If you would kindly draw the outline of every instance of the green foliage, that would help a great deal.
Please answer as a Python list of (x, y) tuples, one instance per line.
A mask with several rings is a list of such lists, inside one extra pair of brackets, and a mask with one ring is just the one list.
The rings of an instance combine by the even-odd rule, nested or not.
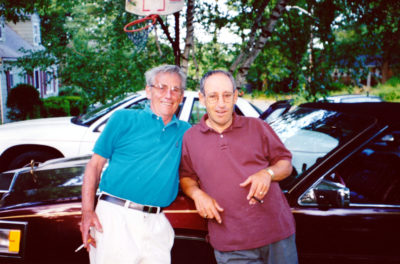
[(77, 96), (58, 96), (56, 97), (51, 97), (43, 99), (44, 113), (46, 117), (72, 116), (76, 116), (85, 112), (87, 107), (84, 106), (81, 100), (81, 97)]
[(384, 84), (380, 84), (374, 89), (378, 95), (386, 101), (395, 102), (400, 102), (400, 76), (395, 76), (391, 78)]
[(40, 117), (40, 114), (42, 103), (39, 96), (39, 92), (32, 85), (26, 84), (20, 84), (13, 88), (12, 88), (8, 96), (6, 105), (9, 109), (7, 116), (10, 120), (16, 121), (36, 118)]
[[(349, 1), (345, 0), (290, 0), (287, 5), (301, 7), (305, 12), (292, 7), (279, 18), (274, 31), (248, 72), (247, 81), (252, 90), (259, 91), (263, 94), (297, 94), (302, 97), (312, 100), (336, 90), (347, 89), (332, 80), (331, 75), (334, 69), (348, 73), (355, 85), (360, 80), (366, 78), (365, 58), (373, 56), (379, 59), (378, 63), (388, 62), (393, 70), (393, 63), (400, 60), (399, 35), (400, 1), (374, 0)], [(161, 53), (158, 51), (154, 34), (150, 33), (146, 47), (143, 51), (136, 53), (135, 48), (122, 29), (127, 23), (138, 18), (125, 11), (125, 1), (117, 0), (78, 0), (74, 1), (62, 0), (16, 1), (12, 0), (0, 0), (0, 9), (8, 19), (15, 21), (23, 18), (22, 13), (36, 10), (41, 17), (42, 43), (46, 49), (33, 53), (29, 52), (17, 62), (17, 66), (25, 68), (29, 74), (36, 68), (46, 69), (48, 65), (55, 63), (60, 65), (58, 75), (64, 87), (73, 87), (74, 94), (81, 96), (82, 105), (88, 105), (95, 102), (105, 102), (144, 88), (144, 72), (151, 67), (164, 63), (174, 64), (174, 58), (172, 49), (166, 40), (165, 34), (159, 30), (158, 37)], [(190, 56), (188, 79), (188, 89), (197, 89), (200, 77), (210, 69), (228, 69), (246, 46), (258, 12), (266, 7), (261, 20), (256, 25), (266, 25), (277, 0), (267, 1), (245, 0), (228, 0), (224, 9), (220, 1), (196, 1), (195, 18), (196, 27), (200, 26), (214, 37), (208, 44), (197, 33), (195, 47), (195, 60)], [(221, 37), (222, 28), (237, 35), (236, 44), (225, 44)], [(167, 16), (162, 16), (166, 25), (170, 26)], [(256, 37), (261, 34), (260, 30), (255, 32)], [(181, 12), (183, 23), (185, 14)], [(184, 29), (180, 37), (184, 37)]]
[(37, 0), (33, 1), (15, 0), (0, 0), (0, 13), (6, 20), (7, 21), (11, 21), (15, 22), (27, 19), (27, 14), (31, 14), (32, 13), (38, 8), (43, 8), (43, 7), (48, 5), (50, 0)]

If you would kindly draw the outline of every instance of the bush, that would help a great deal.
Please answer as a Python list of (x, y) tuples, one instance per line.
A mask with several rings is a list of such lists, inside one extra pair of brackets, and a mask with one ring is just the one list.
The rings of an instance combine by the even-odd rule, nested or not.
[(31, 85), (27, 84), (20, 84), (13, 88), (12, 88), (8, 96), (6, 105), (9, 109), (7, 116), (10, 120), (16, 121), (37, 118), (41, 116), (42, 103), (40, 99), (39, 93), (36, 88)]
[(400, 76), (395, 76), (391, 78), (384, 84), (380, 84), (374, 89), (375, 91), (374, 93), (378, 95), (386, 101), (393, 102), (400, 102)]
[(81, 97), (77, 96), (59, 96), (55, 97), (50, 97), (43, 100), (45, 116), (48, 117), (73, 116), (76, 116), (82, 113), (86, 110), (81, 101)]

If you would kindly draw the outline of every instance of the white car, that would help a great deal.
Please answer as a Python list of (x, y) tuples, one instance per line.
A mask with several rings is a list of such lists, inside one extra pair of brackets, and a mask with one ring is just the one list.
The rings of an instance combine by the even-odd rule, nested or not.
[[(42, 162), (49, 159), (63, 157), (68, 157), (92, 153), (92, 149), (96, 140), (112, 113), (119, 109), (129, 108), (134, 109), (143, 108), (148, 102), (144, 91), (139, 92), (111, 105), (101, 107), (84, 115), (77, 117), (70, 117), (48, 118), (16, 122), (0, 125), (0, 171), (21, 167), (27, 165), (33, 160), (36, 162)], [(181, 120), (187, 121), (192, 124), (197, 123), (205, 112), (205, 108), (199, 103), (198, 93), (193, 91), (185, 91), (184, 101), (180, 106), (177, 112), (177, 117)], [(260, 114), (260, 110), (246, 100), (239, 98), (236, 105), (236, 112), (241, 115), (253, 117), (258, 117)]]
[(353, 94), (344, 94), (346, 95), (342, 95), (328, 96), (329, 97), (319, 99), (318, 101), (321, 101), (333, 103), (352, 103), (371, 102), (380, 102), (384, 101), (378, 96), (371, 95)]

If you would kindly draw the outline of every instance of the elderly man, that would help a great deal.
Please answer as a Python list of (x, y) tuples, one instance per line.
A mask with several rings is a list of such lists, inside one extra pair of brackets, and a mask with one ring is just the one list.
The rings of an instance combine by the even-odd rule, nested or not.
[(278, 263), (293, 264), (297, 263), (297, 252), (295, 242), (295, 226), (294, 219), (287, 202), (277, 182), (290, 175), (292, 170), (291, 161), (291, 154), (285, 147), (269, 125), (259, 119), (239, 116), (234, 113), (234, 106), (238, 96), (234, 80), (231, 74), (225, 71), (216, 70), (207, 73), (201, 80), (199, 97), (202, 104), (206, 105), (207, 113), (199, 124), (194, 126), (184, 134), (180, 172), (181, 186), (184, 192), (193, 199), (199, 214), (203, 217), (208, 219), (208, 227), (211, 244), (214, 248), (215, 257), (218, 263)]
[[(167, 206), (176, 198), (179, 184), (178, 171), (180, 159), (182, 138), (185, 131), (190, 127), (188, 123), (178, 120), (174, 114), (182, 101), (186, 79), (184, 74), (179, 67), (171, 65), (165, 65), (146, 71), (146, 93), (151, 105), (143, 110), (120, 110), (112, 115), (105, 128), (94, 146), (94, 153), (86, 168), (82, 190), (82, 211), (81, 230), (83, 242), (89, 253), (91, 263), (170, 263), (170, 251), (172, 247), (174, 238), (174, 232), (169, 222), (162, 212), (162, 208)], [(95, 198), (98, 185), (101, 193), (95, 210)], [(108, 166), (101, 178), (100, 176), (108, 159)]]

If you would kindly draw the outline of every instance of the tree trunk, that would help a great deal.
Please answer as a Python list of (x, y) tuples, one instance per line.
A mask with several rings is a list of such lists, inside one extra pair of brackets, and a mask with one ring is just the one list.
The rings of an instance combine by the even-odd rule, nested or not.
[[(261, 27), (262, 22), (263, 18), (263, 14), (265, 9), (268, 4), (269, 1), (262, 1), (261, 5), (257, 10), (257, 14), (249, 35), (249, 39), (246, 46), (244, 47), (239, 55), (236, 59), (231, 66), (229, 70), (232, 74), (237, 68), (243, 61), (245, 54), (253, 48), (254, 43), (257, 30)], [(255, 4), (257, 3), (256, 1)]]
[(240, 63), (238, 63), (239, 67), (237, 76), (236, 77), (236, 81), (237, 87), (242, 87), (246, 82), (246, 78), (249, 68), (265, 45), (267, 41), (271, 35), (274, 29), (277, 22), (284, 10), (288, 0), (279, 0), (276, 5), (273, 11), (267, 24), (261, 29), (261, 33), (257, 40), (252, 43), (248, 43), (247, 47), (252, 47), (244, 51), (238, 56), (242, 58)]
[(194, 13), (193, 15), (194, 9), (194, 4), (195, 0), (189, 0), (187, 1), (187, 5), (186, 24), (187, 24), (186, 29), (187, 33), (186, 34), (186, 38), (185, 45), (183, 53), (181, 57), (181, 67), (185, 74), (189, 73), (188, 72), (188, 67), (190, 52), (192, 51), (194, 57), (194, 28), (193, 21)]

